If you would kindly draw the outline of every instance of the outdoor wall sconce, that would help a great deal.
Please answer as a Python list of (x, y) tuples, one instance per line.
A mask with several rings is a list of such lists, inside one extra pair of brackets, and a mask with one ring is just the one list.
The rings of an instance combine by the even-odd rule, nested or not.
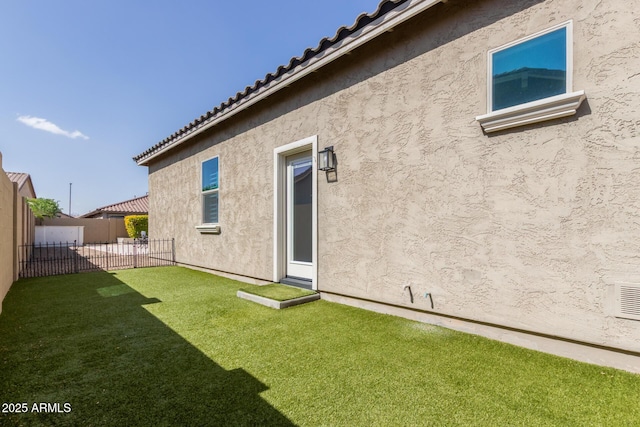
[(336, 167), (336, 162), (335, 155), (333, 150), (333, 146), (329, 146), (324, 148), (323, 150), (318, 152), (318, 170), (328, 172), (335, 171)]

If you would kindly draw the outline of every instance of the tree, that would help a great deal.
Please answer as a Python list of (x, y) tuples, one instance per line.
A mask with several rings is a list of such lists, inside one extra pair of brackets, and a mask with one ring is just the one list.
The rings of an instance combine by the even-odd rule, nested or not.
[(36, 198), (34, 199), (28, 199), (27, 202), (35, 217), (40, 219), (45, 218), (54, 218), (62, 211), (57, 201), (52, 199), (42, 198)]

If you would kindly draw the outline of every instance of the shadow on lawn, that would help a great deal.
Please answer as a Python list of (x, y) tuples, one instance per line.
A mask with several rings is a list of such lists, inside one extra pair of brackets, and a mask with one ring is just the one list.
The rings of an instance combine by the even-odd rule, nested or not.
[[(27, 403), (29, 409), (27, 414), (0, 414), (0, 424), (91, 425), (294, 425), (258, 395), (268, 388), (243, 369), (225, 370), (147, 311), (144, 305), (158, 303), (157, 299), (147, 298), (106, 272), (22, 280), (14, 284), (3, 305), (5, 309), (0, 317), (0, 377), (1, 403)], [(33, 413), (33, 403), (59, 403), (59, 410), (64, 412), (66, 403), (70, 404), (71, 413)]]

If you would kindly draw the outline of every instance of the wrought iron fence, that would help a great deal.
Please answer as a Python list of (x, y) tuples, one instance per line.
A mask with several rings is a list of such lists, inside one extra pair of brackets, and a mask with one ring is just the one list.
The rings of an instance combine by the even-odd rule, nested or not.
[(91, 244), (79, 245), (75, 242), (67, 243), (52, 243), (37, 245), (22, 245), (19, 249), (19, 274), (21, 278), (47, 276), (95, 271), (175, 265), (175, 239), (137, 239), (132, 242)]

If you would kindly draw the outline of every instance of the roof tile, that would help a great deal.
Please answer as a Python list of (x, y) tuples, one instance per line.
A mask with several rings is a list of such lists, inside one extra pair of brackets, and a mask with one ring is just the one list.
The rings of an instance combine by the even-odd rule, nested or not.
[(315, 48), (307, 48), (301, 57), (295, 57), (291, 58), (288, 65), (282, 65), (278, 67), (275, 73), (269, 73), (261, 80), (257, 80), (252, 87), (247, 86), (243, 92), (237, 92), (235, 97), (231, 97), (226, 101), (215, 107), (207, 113), (205, 120), (195, 120), (155, 145), (133, 158), (136, 162), (160, 150), (165, 146), (172, 143), (183, 135), (191, 132), (198, 126), (205, 124), (209, 121), (233, 106), (272, 81), (319, 54), (330, 47), (336, 44), (367, 25), (401, 5), (410, 0), (382, 0), (379, 4), (377, 10), (371, 14), (363, 13), (357, 17), (355, 22), (349, 27), (343, 26), (338, 29), (332, 38), (323, 38)]
[(9, 180), (18, 184), (18, 188), (22, 188), (30, 177), (30, 175), (26, 173), (6, 172), (7, 177), (8, 176)]
[(87, 217), (95, 215), (103, 212), (110, 213), (148, 213), (148, 195), (144, 195), (146, 196), (139, 197), (114, 204), (101, 207), (89, 213), (82, 216), (83, 217)]

